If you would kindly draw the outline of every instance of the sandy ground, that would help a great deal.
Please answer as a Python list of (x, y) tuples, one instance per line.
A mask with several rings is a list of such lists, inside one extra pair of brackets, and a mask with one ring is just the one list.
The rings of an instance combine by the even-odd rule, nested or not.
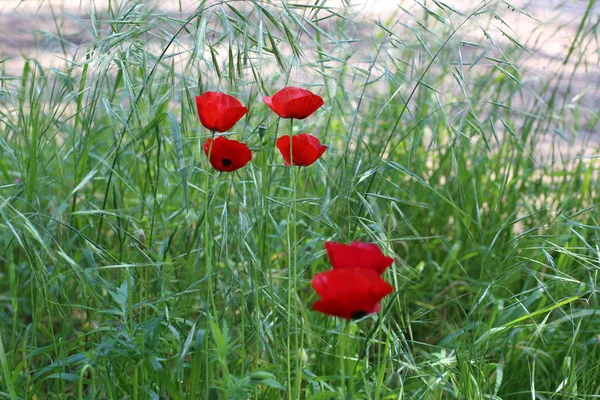
[[(52, 46), (50, 37), (58, 31), (76, 45), (85, 42), (85, 27), (79, 19), (85, 20), (92, 8), (97, 12), (106, 9), (111, 2), (116, 7), (127, 0), (0, 0), (0, 56), (5, 57), (13, 57), (20, 54), (26, 55), (35, 54), (39, 57), (53, 56), (60, 48)], [(489, 1), (489, 6), (484, 6), (477, 0), (444, 0), (445, 4), (463, 12), (468, 13), (478, 8), (497, 8), (498, 14), (504, 21), (498, 20), (495, 25), (501, 27), (519, 41), (529, 46), (538, 47), (542, 43), (544, 48), (535, 55), (542, 58), (563, 57), (573, 39), (579, 22), (587, 7), (588, 0), (512, 0), (508, 2), (501, 0)], [(420, 7), (412, 0), (354, 0), (351, 10), (361, 15), (354, 20), (369, 19), (379, 19), (384, 20), (395, 13), (401, 17), (409, 18), (409, 13), (419, 11)], [(146, 0), (147, 7), (159, 6), (162, 11), (176, 14), (193, 12), (199, 2), (191, 0)], [(426, 5), (455, 24), (460, 23), (462, 16), (446, 14), (433, 4), (432, 0), (424, 0)], [(327, 7), (349, 8), (344, 5), (347, 0), (326, 0)], [(593, 8), (593, 15), (597, 18), (600, 14), (600, 3)], [(512, 11), (506, 4), (510, 4), (524, 12)], [(490, 26), (490, 33), (501, 35), (494, 27)]]
[[(574, 92), (587, 110), (597, 110), (600, 105), (600, 77), (598, 43), (592, 42), (588, 47), (582, 46), (584, 53), (576, 52), (565, 66), (563, 61), (576, 34), (579, 24), (588, 4), (588, 0), (495, 0), (486, 5), (474, 0), (444, 0), (445, 4), (467, 14), (480, 7), (495, 9), (499, 18), (489, 21), (481, 21), (476, 18), (459, 32), (464, 40), (482, 43), (482, 26), (488, 31), (500, 48), (513, 46), (508, 37), (512, 37), (530, 50), (530, 56), (518, 62), (529, 81), (549, 81), (560, 70), (570, 72), (578, 60), (585, 62), (586, 68), (577, 73), (573, 82)], [(3, 75), (20, 76), (25, 58), (36, 58), (44, 67), (64, 65), (65, 50), (70, 55), (93, 39), (88, 21), (90, 12), (100, 13), (112, 2), (114, 8), (125, 0), (0, 0), (0, 61), (0, 66)], [(352, 0), (351, 12), (356, 13), (355, 22), (380, 19), (384, 21), (392, 16), (409, 22), (415, 19), (409, 14), (423, 10), (414, 0)], [(148, 0), (145, 4), (159, 6), (162, 11), (178, 16), (189, 14), (195, 10), (199, 1), (185, 0)], [(464, 17), (455, 14), (445, 13), (436, 6), (432, 0), (421, 0), (430, 8), (446, 18), (449, 23), (458, 26)], [(595, 132), (584, 132), (586, 139), (582, 135), (578, 140), (588, 140), (590, 135), (593, 146), (588, 147), (588, 155), (592, 155), (599, 141)], [(362, 31), (364, 42), (355, 44), (367, 48), (372, 44), (369, 29)], [(345, 0), (327, 0), (326, 5), (332, 7), (347, 8)], [(600, 2), (592, 10), (592, 18), (600, 18)], [(66, 38), (68, 42), (61, 44), (57, 37)]]
[[(0, 57), (9, 59), (2, 64), (9, 75), (18, 74), (23, 63), (21, 56), (35, 57), (45, 66), (62, 58), (62, 49), (57, 40), (52, 40), (57, 31), (70, 42), (66, 45), (70, 51), (90, 40), (85, 21), (91, 10), (98, 12), (106, 9), (111, 2), (116, 7), (127, 0), (0, 0)], [(445, 4), (463, 12), (468, 13), (478, 8), (496, 8), (500, 19), (485, 27), (499, 45), (510, 45), (509, 41), (500, 29), (533, 50), (529, 63), (522, 65), (543, 76), (564, 67), (562, 61), (575, 36), (579, 22), (587, 7), (588, 0), (499, 0), (489, 1), (487, 6), (476, 0), (444, 0)], [(421, 9), (413, 0), (353, 0), (351, 10), (360, 15), (355, 21), (380, 19), (384, 20), (395, 13), (402, 19), (411, 19), (410, 13), (417, 12)], [(147, 7), (158, 6), (163, 11), (177, 15), (188, 14), (194, 11), (199, 2), (192, 0), (146, 0)], [(448, 19), (452, 24), (458, 25), (463, 17), (446, 14), (430, 0), (423, 0), (426, 5)], [(590, 48), (590, 53), (585, 56), (587, 62), (597, 67), (599, 55), (595, 48)], [(475, 42), (482, 38), (480, 24), (472, 24), (471, 35)], [(347, 8), (345, 0), (327, 0), (325, 4), (329, 7)], [(600, 17), (600, 2), (593, 9), (594, 18)], [(460, 30), (463, 37), (469, 37), (469, 30), (465, 27)], [(524, 12), (514, 11), (505, 4), (510, 4)]]

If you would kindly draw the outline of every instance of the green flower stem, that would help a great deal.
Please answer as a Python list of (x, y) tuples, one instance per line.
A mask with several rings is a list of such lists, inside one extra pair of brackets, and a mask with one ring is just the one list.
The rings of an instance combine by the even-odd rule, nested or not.
[[(271, 254), (267, 245), (268, 241), (269, 199), (271, 185), (273, 173), (273, 167), (269, 168), (273, 163), (280, 122), (278, 117), (274, 133), (272, 143), (267, 138), (269, 133), (265, 133), (265, 138), (261, 138), (260, 148), (261, 160), (261, 186), (260, 190), (261, 200), (261, 209), (260, 230), (258, 242), (259, 246), (260, 263), (257, 267), (253, 269), (254, 274), (252, 283), (255, 294), (255, 314), (257, 349), (256, 366), (260, 365), (259, 360), (261, 356), (262, 349), (260, 341), (261, 335), (261, 315), (259, 306), (260, 294), (259, 289), (262, 283), (259, 278), (259, 268), (262, 269), (268, 280), (270, 292), (274, 292), (274, 288), (273, 275), (271, 271), (269, 256)], [(271, 303), (268, 308), (273, 308), (275, 304)], [(269, 143), (266, 150), (264, 144), (265, 142)], [(265, 149), (268, 153), (265, 157), (264, 153)]]
[[(294, 317), (293, 328), (292, 325), (292, 317), (297, 315), (296, 287), (297, 285), (297, 251), (296, 247), (297, 241), (297, 233), (296, 229), (297, 215), (297, 175), (294, 167), (293, 158), (292, 138), (293, 134), (293, 118), (290, 118), (290, 186), (292, 189), (292, 196), (288, 218), (287, 228), (288, 256), (288, 278), (287, 315), (287, 324), (288, 328), (287, 345), (288, 351), (287, 355), (288, 375), (288, 391), (290, 398), (297, 398), (298, 393), (294, 393), (292, 382), (292, 362), (294, 365), (294, 371), (298, 380), (299, 378), (300, 370), (298, 354), (295, 354), (294, 360), (292, 360), (292, 348), (299, 350), (298, 325), (298, 319)], [(293, 337), (294, 347), (291, 346)]]
[(339, 361), (340, 381), (340, 387), (343, 391), (344, 396), (349, 388), (346, 385), (347, 371), (346, 367), (347, 347), (347, 338), (350, 332), (349, 325), (346, 321), (342, 319), (339, 329), (338, 356)]
[[(214, 294), (212, 274), (213, 274), (212, 255), (211, 225), (212, 219), (210, 213), (210, 202), (211, 198), (210, 193), (212, 190), (211, 179), (212, 175), (209, 175), (205, 181), (204, 221), (204, 250), (206, 271), (208, 292), (208, 297), (210, 304), (212, 315), (216, 315), (216, 308)], [(210, 159), (214, 143), (215, 136), (215, 132), (212, 130), (211, 141), (209, 147), (207, 160), (209, 165), (208, 170), (210, 169)]]
[[(207, 294), (210, 305), (210, 315), (214, 317), (216, 314), (216, 308), (213, 287), (212, 273), (213, 275), (212, 254), (211, 225), (212, 219), (209, 214), (211, 198), (210, 194), (211, 190), (211, 182), (212, 174), (207, 174), (204, 188), (205, 194), (203, 218), (204, 226), (204, 253), (205, 269), (207, 281)], [(210, 340), (205, 338), (204, 358), (205, 378), (206, 385), (211, 381), (211, 373), (214, 369), (210, 367), (211, 363)], [(211, 140), (208, 151), (207, 158), (208, 165), (207, 171), (210, 171), (210, 159), (214, 143), (215, 133), (216, 132), (212, 131)], [(210, 333), (210, 328), (205, 331)], [(208, 390), (208, 387), (204, 389)]]

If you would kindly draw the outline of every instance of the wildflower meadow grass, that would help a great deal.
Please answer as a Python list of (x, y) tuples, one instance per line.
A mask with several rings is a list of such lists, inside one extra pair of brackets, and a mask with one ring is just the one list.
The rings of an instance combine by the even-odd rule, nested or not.
[(598, 124), (600, 120), (599, 6), (596, 1), (410, 0), (387, 1), (165, 0), (6, 1), (0, 7), (0, 295), (0, 399), (587, 399), (600, 395)]

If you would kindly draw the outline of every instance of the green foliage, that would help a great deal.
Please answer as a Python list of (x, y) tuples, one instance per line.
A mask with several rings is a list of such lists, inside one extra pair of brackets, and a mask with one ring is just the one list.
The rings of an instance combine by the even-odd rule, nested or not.
[[(0, 398), (15, 399), (160, 399), (206, 399), (585, 398), (600, 392), (598, 175), (597, 138), (584, 138), (597, 127), (600, 115), (587, 98), (599, 88), (585, 74), (598, 52), (594, 0), (580, 13), (565, 55), (550, 60), (546, 71), (539, 70), (549, 22), (535, 18), (536, 13), (502, 1), (487, 1), (466, 10), (437, 1), (403, 2), (377, 19), (350, 5), (337, 7), (324, 0), (308, 4), (269, 1), (201, 2), (189, 8), (167, 11), (143, 1), (110, 1), (104, 10), (97, 1), (83, 16), (52, 14), (57, 30), (39, 33), (59, 42), (62, 61), (52, 68), (27, 55), (1, 61), (0, 92)], [(374, 242), (397, 260), (384, 277), (396, 288), (377, 315), (348, 323), (312, 311), (311, 276), (328, 268), (323, 245), (326, 240)], [(251, 164), (235, 173), (219, 174), (210, 167), (201, 146), (209, 136), (198, 120), (193, 97), (207, 90), (221, 90), (240, 99), (251, 110), (231, 131), (255, 152)], [(287, 85), (302, 86), (322, 95), (326, 105), (311, 117), (290, 125), (278, 119), (260, 100)], [(329, 147), (322, 160), (307, 168), (287, 169), (274, 150), (275, 139), (290, 132), (311, 132)], [(67, 18), (85, 29), (79, 48), (59, 29)], [(7, 63), (20, 60), (23, 69), (11, 74)], [(527, 36), (516, 27), (524, 21), (534, 26)]]

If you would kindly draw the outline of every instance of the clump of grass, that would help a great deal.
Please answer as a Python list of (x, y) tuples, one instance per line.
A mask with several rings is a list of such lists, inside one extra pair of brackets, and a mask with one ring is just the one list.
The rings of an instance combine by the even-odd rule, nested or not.
[[(206, 2), (172, 12), (138, 1), (109, 1), (106, 9), (96, 4), (76, 18), (53, 9), (54, 33), (63, 61), (51, 69), (33, 57), (23, 57), (19, 74), (2, 73), (0, 85), (0, 398), (307, 398), (453, 398), (590, 397), (599, 391), (598, 299), (597, 146), (582, 139), (598, 125), (598, 116), (576, 81), (584, 79), (595, 37), (593, 0), (574, 24), (576, 34), (562, 58), (550, 56), (548, 73), (533, 68), (548, 43), (543, 31), (551, 21), (538, 20), (534, 11), (496, 0), (459, 10), (439, 1), (402, 4), (380, 19), (323, 1), (310, 5), (269, 2)], [(396, 289), (377, 315), (353, 323), (312, 312), (311, 276), (326, 269), (323, 244), (326, 240), (349, 242), (357, 239), (376, 243), (397, 260), (385, 277)], [(232, 130), (256, 152), (252, 163), (234, 174), (219, 174), (210, 167), (201, 146), (210, 134), (200, 128), (193, 98), (206, 90), (219, 90), (237, 96), (251, 110)], [(260, 99), (286, 85), (303, 86), (321, 94), (326, 105), (312, 117), (289, 126), (275, 118)], [(290, 172), (274, 152), (275, 138), (292, 132), (313, 132), (330, 148), (315, 165)], [(78, 48), (61, 33), (67, 17), (86, 31)], [(535, 35), (525, 36), (515, 31), (523, 19), (535, 25)]]

